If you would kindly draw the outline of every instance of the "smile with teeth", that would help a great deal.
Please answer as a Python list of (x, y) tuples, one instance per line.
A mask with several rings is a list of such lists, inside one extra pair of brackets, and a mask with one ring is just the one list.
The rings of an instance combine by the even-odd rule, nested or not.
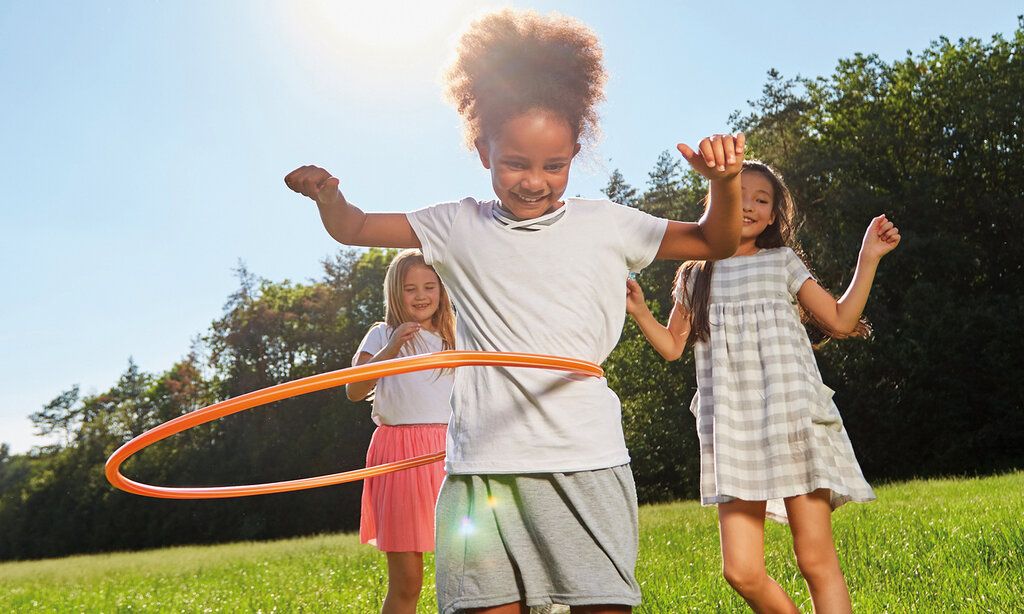
[(743, 222), (747, 224), (754, 223), (757, 221), (755, 219), (745, 216), (743, 218)]
[(518, 198), (518, 199), (528, 203), (534, 203), (543, 199), (548, 195), (542, 195), (534, 197), (528, 197), (518, 193), (512, 192), (512, 194)]

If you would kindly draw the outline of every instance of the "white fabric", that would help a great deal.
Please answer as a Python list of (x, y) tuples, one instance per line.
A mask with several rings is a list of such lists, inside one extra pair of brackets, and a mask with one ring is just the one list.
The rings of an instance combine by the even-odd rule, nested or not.
[[(808, 336), (795, 306), (800, 288), (811, 276), (801, 259), (787, 246), (717, 261), (712, 272), (709, 305), (710, 341), (695, 343), (697, 392), (690, 407), (696, 418), (701, 454), (701, 503), (711, 505), (735, 500), (768, 501), (768, 516), (784, 522), (787, 516), (781, 499), (829, 488), (833, 509), (848, 501), (869, 501), (876, 498), (862, 473), (833, 397), (833, 391), (823, 383)], [(683, 303), (683, 290), (678, 283), (673, 298)]]
[[(372, 418), (375, 423), (393, 426), (405, 424), (434, 423), (447, 423), (451, 415), (450, 398), (454, 381), (454, 373), (443, 373), (439, 370), (428, 370), (380, 378), (376, 385), (372, 408)], [(437, 335), (422, 329), (413, 339), (402, 347), (398, 357), (402, 357), (442, 350), (442, 339)], [(355, 359), (362, 352), (374, 355), (387, 345), (393, 330), (384, 323), (379, 323), (368, 331), (357, 350)]]
[[(435, 268), (450, 294), (459, 316), (456, 349), (540, 353), (603, 362), (619, 340), (625, 316), (625, 281), (629, 271), (640, 271), (656, 257), (668, 221), (606, 200), (567, 199), (565, 215), (549, 226), (526, 233), (502, 225), (491, 215), (495, 203), (469, 198), (408, 213), (408, 218), (422, 245), (425, 260)], [(570, 472), (614, 467), (629, 462), (621, 425), (621, 406), (605, 380), (553, 371), (518, 368), (470, 367), (457, 370), (447, 442), (447, 471), (453, 474)]]

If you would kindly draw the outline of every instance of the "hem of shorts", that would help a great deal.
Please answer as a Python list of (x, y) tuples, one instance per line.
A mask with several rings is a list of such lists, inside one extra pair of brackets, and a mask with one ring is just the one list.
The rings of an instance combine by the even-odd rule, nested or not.
[(496, 464), (488, 462), (469, 463), (465, 462), (445, 462), (445, 472), (450, 475), (519, 474), (537, 474), (570, 473), (599, 470), (617, 467), (630, 464), (631, 460), (629, 456), (625, 455), (595, 462), (582, 464), (559, 463), (529, 466), (517, 465), (511, 465), (507, 463)]
[(487, 597), (463, 598), (458, 599), (439, 610), (444, 614), (456, 614), (464, 610), (469, 609), (500, 606), (508, 603), (525, 602), (526, 607), (534, 607), (548, 605), (582, 606), (589, 605), (613, 605), (636, 606), (641, 605), (641, 596), (634, 594), (627, 595), (620, 593), (604, 595), (596, 595), (590, 594), (582, 595), (546, 594), (526, 598), (518, 592), (499, 596)]

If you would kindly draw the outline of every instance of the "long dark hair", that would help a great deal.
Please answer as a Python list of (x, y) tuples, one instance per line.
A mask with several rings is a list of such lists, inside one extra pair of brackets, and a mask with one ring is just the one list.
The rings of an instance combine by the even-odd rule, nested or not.
[[(762, 249), (790, 247), (810, 270), (805, 257), (795, 237), (797, 228), (795, 202), (790, 191), (779, 173), (769, 165), (759, 160), (744, 160), (742, 172), (758, 172), (772, 184), (772, 208), (774, 219), (755, 239), (755, 245)], [(677, 271), (674, 287), (679, 289), (683, 305), (690, 314), (691, 326), (687, 342), (708, 341), (710, 337), (709, 309), (710, 303), (711, 281), (715, 262), (709, 260), (685, 261)], [(832, 330), (798, 304), (801, 320), (812, 324), (828, 338), (867, 337), (872, 332), (869, 323), (862, 317), (852, 333), (844, 334)]]

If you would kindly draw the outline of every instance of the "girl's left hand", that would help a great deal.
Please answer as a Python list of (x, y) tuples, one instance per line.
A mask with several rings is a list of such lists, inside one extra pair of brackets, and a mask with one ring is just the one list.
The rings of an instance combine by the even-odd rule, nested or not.
[(899, 230), (884, 214), (873, 219), (870, 224), (863, 239), (861, 252), (862, 256), (878, 260), (896, 248), (900, 241)]

